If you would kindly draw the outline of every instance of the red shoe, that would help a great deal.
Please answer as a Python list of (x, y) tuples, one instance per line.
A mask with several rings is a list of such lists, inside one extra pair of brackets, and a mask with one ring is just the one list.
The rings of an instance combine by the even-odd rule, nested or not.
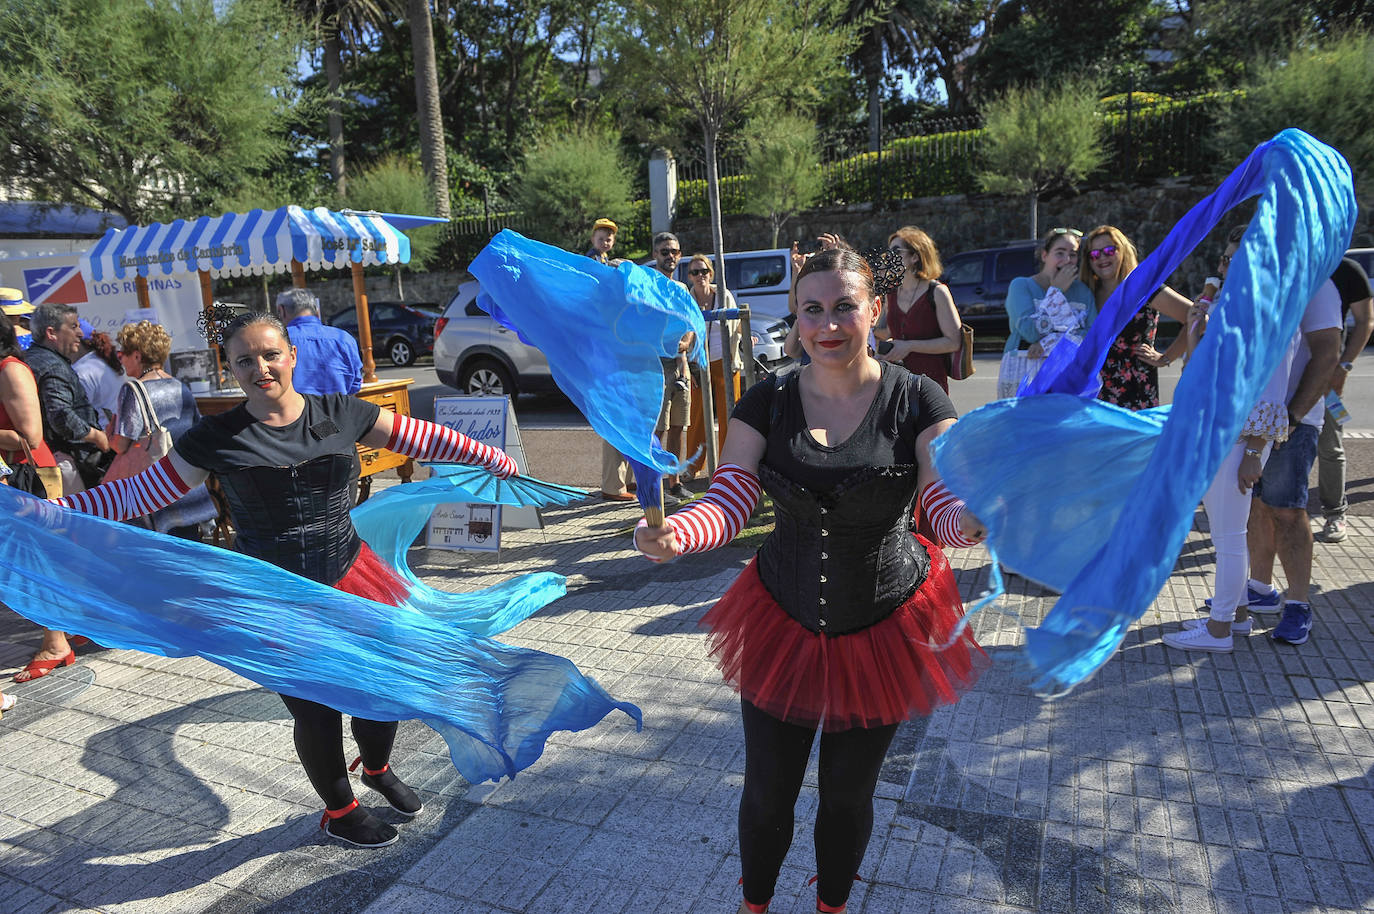
[(75, 653), (70, 649), (64, 657), (46, 660), (33, 660), (21, 671), (13, 676), (13, 682), (25, 682), (45, 676), (58, 666), (69, 666), (75, 662)]

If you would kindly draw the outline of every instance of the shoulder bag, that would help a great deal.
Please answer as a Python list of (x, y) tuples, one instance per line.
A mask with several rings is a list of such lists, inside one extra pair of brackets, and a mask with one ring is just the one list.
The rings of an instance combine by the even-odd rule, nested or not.
[(60, 498), (63, 493), (61, 473), (57, 467), (38, 467), (30, 447), (21, 434), (20, 438), (24, 457), (24, 462), (10, 465), (11, 474), (3, 480), (8, 485), (42, 498)]
[(139, 379), (129, 378), (128, 383), (133, 390), (148, 433), (132, 442), (126, 451), (117, 455), (105, 472), (102, 481), (108, 481), (131, 477), (147, 469), (171, 451), (172, 442), (170, 434), (159, 422), (143, 384)]

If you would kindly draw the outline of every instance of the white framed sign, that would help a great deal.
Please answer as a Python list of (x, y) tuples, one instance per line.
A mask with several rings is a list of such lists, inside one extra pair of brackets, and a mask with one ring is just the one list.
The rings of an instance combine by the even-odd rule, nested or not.
[[(427, 531), (426, 545), (433, 548), (480, 551), (498, 551), (500, 544), (501, 529), (529, 529), (542, 527), (542, 520), (535, 507), (506, 507), (498, 505), (454, 503), (435, 506)], [(522, 474), (528, 472), (517, 423), (508, 396), (451, 396), (436, 398), (434, 402), (434, 421), (487, 445), (502, 449), (511, 456)]]

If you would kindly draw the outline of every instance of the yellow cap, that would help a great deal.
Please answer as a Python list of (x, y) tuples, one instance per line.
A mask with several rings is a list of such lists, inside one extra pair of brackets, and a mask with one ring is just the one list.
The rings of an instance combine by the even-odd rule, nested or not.
[(595, 221), (593, 225), (593, 231), (603, 228), (609, 229), (613, 232), (618, 231), (618, 225), (613, 221), (606, 218), (600, 218)]

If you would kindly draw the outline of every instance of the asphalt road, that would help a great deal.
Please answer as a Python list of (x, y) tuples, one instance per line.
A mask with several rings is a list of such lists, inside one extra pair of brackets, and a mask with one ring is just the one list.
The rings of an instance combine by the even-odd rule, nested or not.
[[(551, 481), (591, 488), (600, 486), (600, 443), (576, 407), (559, 392), (521, 396), (515, 410), (532, 474)], [(1354, 514), (1374, 515), (1374, 353), (1367, 349), (1348, 379), (1344, 401), (1352, 417), (1347, 427), (1347, 496)], [(411, 393), (412, 413), (420, 418), (432, 419), (434, 397), (457, 395), (457, 391), (440, 384), (429, 359), (425, 359), (405, 369), (379, 365), (378, 376), (386, 378), (414, 378)], [(979, 354), (975, 359), (977, 371), (971, 379), (952, 383), (951, 396), (961, 415), (995, 399), (999, 355)], [(1182, 371), (1178, 365), (1161, 371), (1161, 396), (1169, 402)]]

